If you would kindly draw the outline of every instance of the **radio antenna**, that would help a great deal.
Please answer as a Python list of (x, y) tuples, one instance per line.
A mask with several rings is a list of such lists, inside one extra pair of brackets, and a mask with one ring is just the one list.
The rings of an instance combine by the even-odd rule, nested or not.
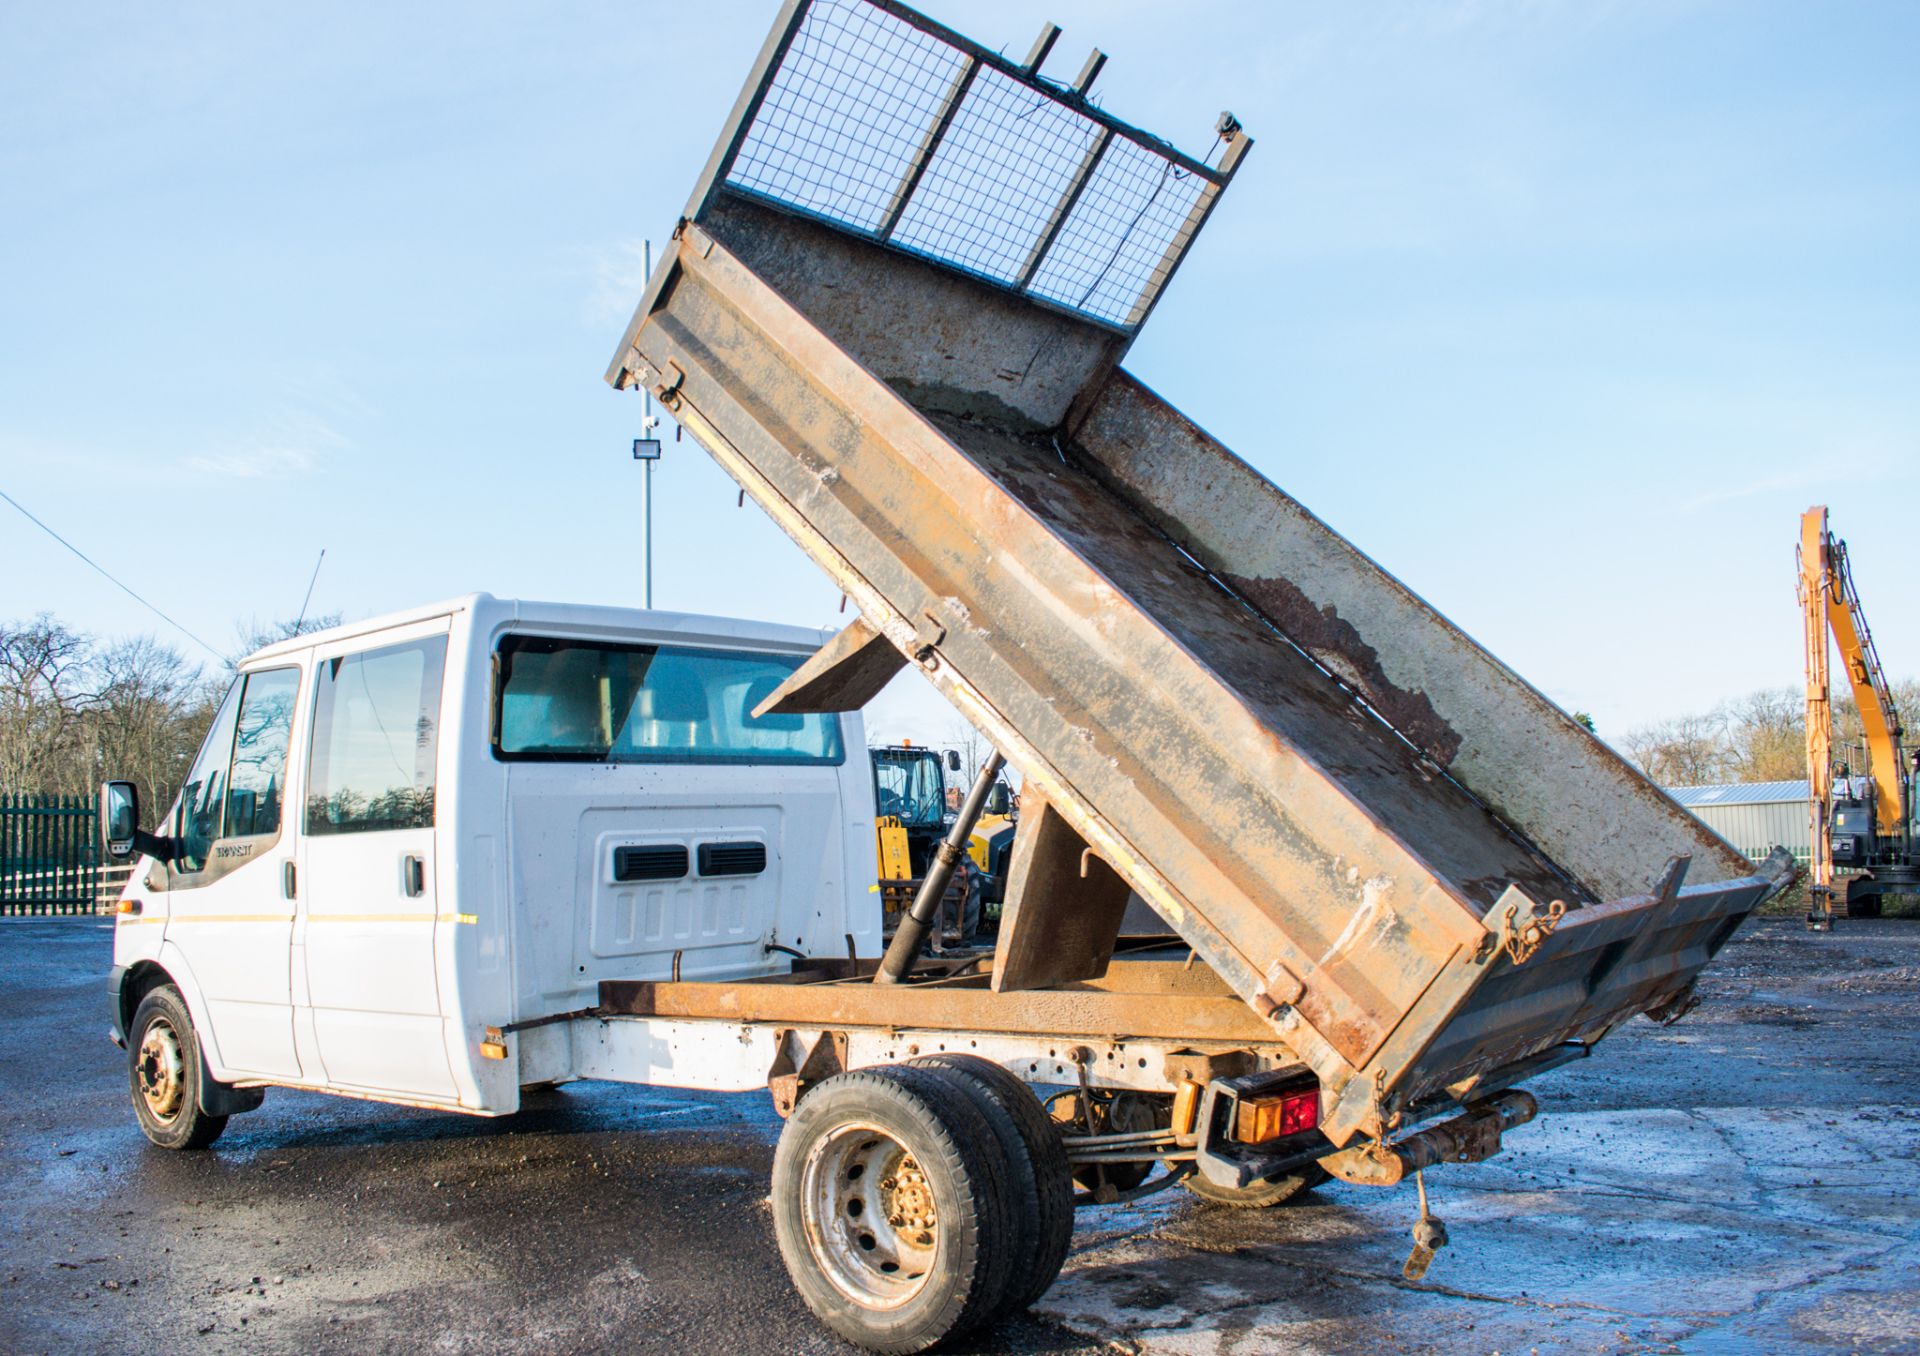
[(325, 554), (325, 548), (321, 548), (314, 570), (310, 578), (309, 584), (293, 629), (293, 635), (301, 634), (301, 628)]

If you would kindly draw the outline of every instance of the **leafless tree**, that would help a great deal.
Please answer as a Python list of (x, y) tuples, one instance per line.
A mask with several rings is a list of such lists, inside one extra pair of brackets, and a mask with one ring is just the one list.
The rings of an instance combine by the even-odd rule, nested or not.
[[(1722, 703), (1711, 712), (1683, 716), (1632, 730), (1619, 741), (1624, 752), (1654, 780), (1664, 785), (1695, 785), (1726, 781), (1755, 782), (1807, 778), (1804, 692), (1798, 688), (1763, 689)], [(1832, 744), (1835, 760), (1858, 772), (1868, 764), (1860, 712), (1850, 692), (1844, 690), (1834, 693)], [(1889, 683), (1898, 717), (1911, 728), (1920, 718), (1920, 681), (1909, 679)]]
[(133, 779), (147, 804), (163, 806), (170, 801), (198, 746), (225, 687), (174, 649), (146, 636), (104, 644), (43, 615), (25, 622), (0, 624), (0, 793), (84, 794), (106, 776)]
[(88, 713), (89, 742), (96, 763), (83, 786), (109, 776), (134, 780), (145, 804), (159, 810), (170, 802), (212, 719), (222, 694), (220, 683), (210, 682), (175, 650), (148, 637), (136, 637), (113, 644), (100, 653), (95, 664), (101, 685)]
[(1790, 688), (1759, 690), (1723, 704), (1718, 713), (1726, 734), (1729, 769), (1733, 779), (1743, 782), (1781, 781), (1806, 777), (1805, 694)]
[(1684, 716), (1631, 731), (1622, 738), (1625, 751), (1653, 780), (1662, 785), (1699, 785), (1723, 780), (1731, 766), (1722, 718), (1716, 714)]
[(62, 788), (73, 776), (83, 740), (81, 722), (92, 695), (88, 690), (92, 642), (43, 613), (23, 623), (0, 624), (0, 789), (16, 791)]

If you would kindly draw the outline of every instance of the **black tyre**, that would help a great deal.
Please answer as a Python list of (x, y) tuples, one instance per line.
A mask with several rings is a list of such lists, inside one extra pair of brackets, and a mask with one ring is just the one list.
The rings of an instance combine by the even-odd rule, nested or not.
[(129, 1031), (128, 1048), (130, 1090), (136, 1116), (143, 1133), (158, 1147), (176, 1150), (202, 1149), (212, 1144), (224, 1130), (228, 1117), (205, 1114), (198, 1103), (202, 1063), (197, 1038), (184, 1000), (176, 987), (169, 984), (154, 988), (139, 1002)]
[(977, 870), (969, 871), (965, 900), (960, 923), (960, 941), (963, 946), (974, 942), (979, 936), (985, 915), (984, 888), (986, 877)]
[(993, 1124), (1013, 1171), (1014, 1200), (1025, 1205), (1015, 1210), (1016, 1260), (1003, 1313), (1020, 1312), (1038, 1300), (1055, 1281), (1070, 1248), (1073, 1229), (1073, 1176), (1060, 1130), (1025, 1083), (1001, 1065), (973, 1055), (947, 1051), (911, 1061), (914, 1066), (945, 1068), (957, 1075), (975, 1096), (976, 1104)]
[(1852, 919), (1866, 919), (1882, 917), (1882, 896), (1877, 893), (1857, 892), (1849, 888), (1844, 899), (1844, 912), (1846, 917)]
[(1296, 1200), (1312, 1189), (1329, 1180), (1329, 1173), (1316, 1165), (1309, 1165), (1298, 1172), (1265, 1182), (1257, 1182), (1238, 1189), (1214, 1185), (1196, 1172), (1182, 1179), (1182, 1185), (1193, 1194), (1210, 1203), (1235, 1208), (1268, 1208)]
[(917, 1353), (993, 1319), (1005, 1302), (1014, 1255), (1012, 1173), (993, 1129), (957, 1076), (948, 1070), (891, 1066), (836, 1075), (813, 1088), (798, 1105), (778, 1142), (772, 1176), (772, 1202), (777, 1240), (791, 1279), (811, 1310), (833, 1331), (872, 1352)]

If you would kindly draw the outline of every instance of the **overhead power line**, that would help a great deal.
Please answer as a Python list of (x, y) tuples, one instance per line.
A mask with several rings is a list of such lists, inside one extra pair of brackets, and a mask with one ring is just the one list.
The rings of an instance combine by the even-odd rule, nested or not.
[(215, 658), (225, 662), (226, 657), (124, 583), (41, 520), (5, 491), (0, 491), (0, 499), (4, 499), (29, 520), (89, 566), (161, 619), (199, 645)]

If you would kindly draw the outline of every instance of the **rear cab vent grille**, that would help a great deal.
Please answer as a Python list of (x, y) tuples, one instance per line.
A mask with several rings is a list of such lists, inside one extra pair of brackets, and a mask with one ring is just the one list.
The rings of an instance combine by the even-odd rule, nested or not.
[(700, 844), (697, 850), (698, 872), (701, 877), (755, 875), (764, 872), (767, 864), (766, 846), (759, 842), (716, 842)]
[[(616, 882), (629, 882), (680, 879), (688, 873), (689, 861), (688, 848), (679, 844), (620, 846), (613, 853), (613, 877)], [(705, 850), (703, 846), (703, 873)]]

